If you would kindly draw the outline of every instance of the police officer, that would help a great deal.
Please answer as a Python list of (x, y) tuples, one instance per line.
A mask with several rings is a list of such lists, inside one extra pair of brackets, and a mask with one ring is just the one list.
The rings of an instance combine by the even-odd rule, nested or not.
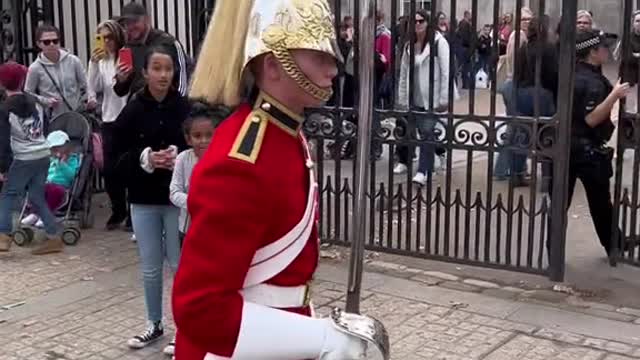
[(619, 82), (614, 87), (602, 73), (602, 65), (608, 61), (610, 55), (609, 48), (615, 41), (613, 37), (597, 31), (581, 31), (577, 34), (576, 49), (577, 59), (575, 81), (571, 135), (571, 147), (569, 171), (569, 204), (572, 198), (577, 178), (580, 179), (584, 186), (590, 211), (600, 242), (609, 256), (613, 246), (612, 231), (613, 208), (610, 190), (610, 179), (613, 174), (612, 161), (614, 150), (605, 145), (613, 132), (614, 126), (610, 118), (611, 109), (617, 101), (625, 96), (629, 90), (629, 84)]

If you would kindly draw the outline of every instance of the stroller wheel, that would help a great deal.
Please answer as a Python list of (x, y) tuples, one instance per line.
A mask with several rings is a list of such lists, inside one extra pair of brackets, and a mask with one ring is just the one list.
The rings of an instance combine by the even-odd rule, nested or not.
[(62, 234), (62, 240), (65, 244), (69, 246), (73, 246), (76, 245), (79, 240), (81, 236), (81, 232), (76, 228), (71, 227), (65, 229)]
[(17, 230), (13, 235), (13, 240), (16, 245), (22, 247), (27, 245), (32, 242), (32, 241), (34, 237), (34, 232), (32, 229), (28, 228), (24, 228)]

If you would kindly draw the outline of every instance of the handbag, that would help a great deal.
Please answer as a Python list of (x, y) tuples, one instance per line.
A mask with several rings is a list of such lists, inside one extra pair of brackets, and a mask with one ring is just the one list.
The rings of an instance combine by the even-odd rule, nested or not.
[(62, 99), (64, 103), (70, 111), (74, 111), (73, 107), (72, 107), (66, 99), (61, 89), (52, 76), (45, 65), (40, 64), (49, 78), (53, 84), (57, 92), (58, 92)]
[(93, 156), (94, 166), (99, 170), (104, 170), (104, 153), (102, 135), (97, 132), (91, 132), (91, 138), (93, 150)]

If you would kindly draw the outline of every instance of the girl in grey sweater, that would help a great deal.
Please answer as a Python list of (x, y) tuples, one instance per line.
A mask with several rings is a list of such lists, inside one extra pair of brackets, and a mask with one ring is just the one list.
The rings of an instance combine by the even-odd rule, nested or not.
[(185, 138), (191, 149), (182, 152), (177, 157), (170, 187), (170, 200), (177, 207), (181, 209), (179, 220), (179, 226), (181, 240), (186, 233), (189, 226), (187, 207), (187, 197), (191, 175), (196, 164), (206, 151), (213, 135), (215, 128), (230, 113), (225, 109), (213, 108), (203, 103), (197, 102), (192, 105), (191, 113), (183, 125)]

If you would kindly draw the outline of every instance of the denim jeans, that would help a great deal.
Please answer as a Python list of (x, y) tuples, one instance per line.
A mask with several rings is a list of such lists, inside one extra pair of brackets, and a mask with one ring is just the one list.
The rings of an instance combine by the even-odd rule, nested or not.
[(28, 194), (28, 198), (34, 213), (40, 217), (44, 224), (46, 233), (50, 238), (59, 235), (60, 227), (47, 204), (45, 196), (45, 185), (48, 173), (49, 163), (49, 157), (36, 160), (13, 160), (7, 175), (7, 180), (3, 187), (0, 197), (0, 234), (8, 234), (12, 233), (13, 227), (12, 220), (12, 214), (16, 207), (18, 200), (24, 198), (25, 193)]
[(427, 175), (432, 174), (434, 167), (436, 145), (435, 144), (436, 138), (435, 129), (437, 122), (435, 119), (427, 118), (419, 118), (417, 121), (417, 126), (422, 142), (426, 141), (427, 142), (419, 146), (419, 159), (417, 172)]
[[(517, 139), (521, 143), (529, 141), (525, 130), (524, 134), (522, 129), (507, 123), (504, 146), (500, 152), (499, 152), (494, 171), (494, 175), (498, 177), (506, 177), (513, 174), (518, 175), (526, 174), (527, 160), (526, 155), (518, 154), (513, 151), (509, 146), (513, 146), (513, 140)], [(507, 80), (499, 90), (503, 97), (507, 116), (515, 116), (518, 114), (517, 107), (517, 101), (514, 97), (513, 90), (513, 80)], [(525, 137), (523, 142), (523, 135)]]
[[(435, 128), (437, 124), (436, 120), (427, 116), (421, 116), (417, 115), (416, 124), (416, 128), (419, 134), (422, 143), (419, 147), (419, 159), (417, 172), (420, 172), (428, 176), (433, 171), (435, 158), (436, 142)], [(399, 163), (409, 166), (411, 162), (413, 153), (416, 147), (404, 145), (398, 145), (398, 153)], [(406, 139), (413, 139), (414, 137), (407, 135)], [(424, 109), (416, 109), (420, 111), (424, 111)]]
[[(518, 89), (515, 101), (516, 110), (519, 115), (532, 117), (536, 115), (535, 110), (535, 106), (536, 96), (538, 96), (539, 116), (550, 117), (554, 115), (556, 111), (553, 95), (549, 90), (542, 88), (537, 91), (537, 95), (534, 87), (527, 87)], [(518, 173), (526, 171), (527, 154), (518, 153), (513, 155), (513, 165), (515, 169), (512, 173)], [(524, 136), (520, 136), (521, 141), (524, 140), (524, 144), (525, 149), (532, 131), (531, 126), (526, 129), (519, 129), (515, 131), (517, 139), (518, 131), (524, 132)], [(542, 164), (543, 176), (549, 176), (548, 164)], [(523, 146), (521, 142), (513, 141), (518, 145)]]
[(180, 244), (178, 232), (179, 209), (169, 205), (151, 205), (131, 204), (131, 211), (132, 223), (139, 250), (148, 321), (157, 322), (162, 320), (163, 274), (163, 266), (165, 257), (173, 273), (177, 270), (180, 256)]

